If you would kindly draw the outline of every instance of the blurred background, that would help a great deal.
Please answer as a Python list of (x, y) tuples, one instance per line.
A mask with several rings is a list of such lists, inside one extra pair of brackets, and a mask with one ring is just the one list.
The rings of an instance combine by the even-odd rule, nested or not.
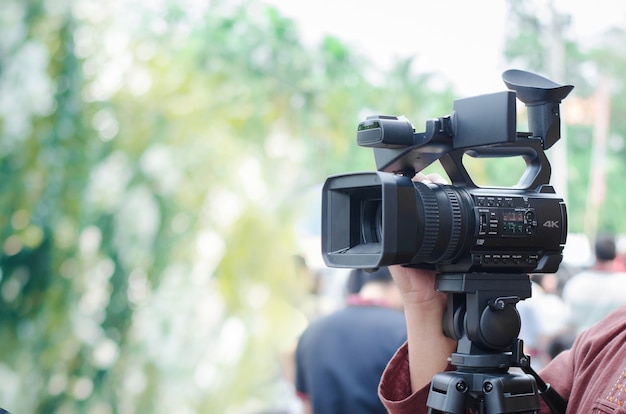
[[(563, 139), (549, 151), (555, 188), (568, 202), (570, 240), (565, 260), (582, 267), (590, 260), (589, 244), (599, 231), (626, 234), (626, 197), (622, 186), (626, 171), (626, 81), (626, 3), (618, 1), (573, 2), (544, 0), (415, 2), (244, 0), (3, 0), (0, 15), (0, 364), (0, 406), (15, 413), (299, 413), (291, 382), (290, 352), (308, 320), (337, 306), (343, 274), (322, 267), (319, 242), (320, 186), (327, 175), (375, 168), (371, 151), (355, 145), (356, 124), (370, 114), (404, 114), (421, 131), (426, 119), (449, 114), (454, 98), (505, 90), (499, 74), (510, 67), (533, 71), (576, 88), (563, 104)], [(495, 179), (490, 185), (511, 185), (511, 167), (504, 162), (471, 165), (472, 176)], [(521, 110), (519, 130), (524, 130), (525, 116)]]

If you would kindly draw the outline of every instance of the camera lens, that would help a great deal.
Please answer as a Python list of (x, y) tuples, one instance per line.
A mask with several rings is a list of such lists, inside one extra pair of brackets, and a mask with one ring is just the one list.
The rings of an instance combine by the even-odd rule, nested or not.
[(361, 207), (361, 243), (382, 243), (382, 200), (363, 200)]
[[(464, 194), (450, 186), (428, 185), (421, 183), (415, 183), (415, 189), (416, 203), (418, 207), (418, 215), (422, 218), (418, 222), (416, 237), (421, 241), (412, 262), (417, 263), (424, 262), (428, 263), (447, 262), (453, 259), (463, 247), (464, 238), (468, 228), (472, 228), (472, 223), (462, 221), (462, 210), (467, 210), (469, 206), (465, 206), (462, 201)], [(471, 217), (466, 211), (466, 216)]]

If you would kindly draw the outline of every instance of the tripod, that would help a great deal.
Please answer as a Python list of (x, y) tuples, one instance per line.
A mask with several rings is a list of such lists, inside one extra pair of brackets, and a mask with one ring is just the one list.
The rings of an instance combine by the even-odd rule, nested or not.
[[(476, 414), (514, 413), (538, 413), (540, 394), (554, 413), (565, 413), (566, 402), (530, 368), (530, 358), (523, 354), (523, 343), (518, 337), (521, 325), (519, 314), (515, 306), (518, 302), (531, 297), (531, 286), (529, 276), (525, 274), (506, 274), (472, 273), (468, 274), (438, 274), (435, 289), (448, 294), (443, 326), (446, 335), (458, 340), (457, 350), (451, 355), (451, 364), (457, 367), (456, 371), (439, 373), (433, 377), (427, 403), (429, 413), (446, 413), (461, 414), (472, 408)], [(509, 367), (520, 367), (525, 374), (509, 373)]]

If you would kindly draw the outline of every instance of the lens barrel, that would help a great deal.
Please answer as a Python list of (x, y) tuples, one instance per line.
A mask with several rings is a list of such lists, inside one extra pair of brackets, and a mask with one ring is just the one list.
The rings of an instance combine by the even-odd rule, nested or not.
[[(474, 215), (467, 212), (471, 207), (467, 195), (449, 186), (413, 182), (407, 177), (381, 172), (369, 172), (331, 177), (326, 181), (323, 192), (323, 233), (322, 246), (328, 266), (353, 267), (376, 267), (399, 263), (434, 263), (453, 260), (468, 237), (468, 229), (472, 228)], [(465, 216), (471, 222), (463, 222)]]

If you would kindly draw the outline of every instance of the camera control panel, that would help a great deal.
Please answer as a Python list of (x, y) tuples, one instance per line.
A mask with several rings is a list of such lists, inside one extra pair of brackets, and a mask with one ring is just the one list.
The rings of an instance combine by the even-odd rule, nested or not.
[(530, 207), (521, 199), (517, 199), (509, 197), (487, 197), (477, 196), (475, 199), (476, 204), (475, 211), (477, 223), (476, 229), (478, 237), (493, 236), (523, 237), (533, 235), (537, 227), (537, 223), (535, 209)]

